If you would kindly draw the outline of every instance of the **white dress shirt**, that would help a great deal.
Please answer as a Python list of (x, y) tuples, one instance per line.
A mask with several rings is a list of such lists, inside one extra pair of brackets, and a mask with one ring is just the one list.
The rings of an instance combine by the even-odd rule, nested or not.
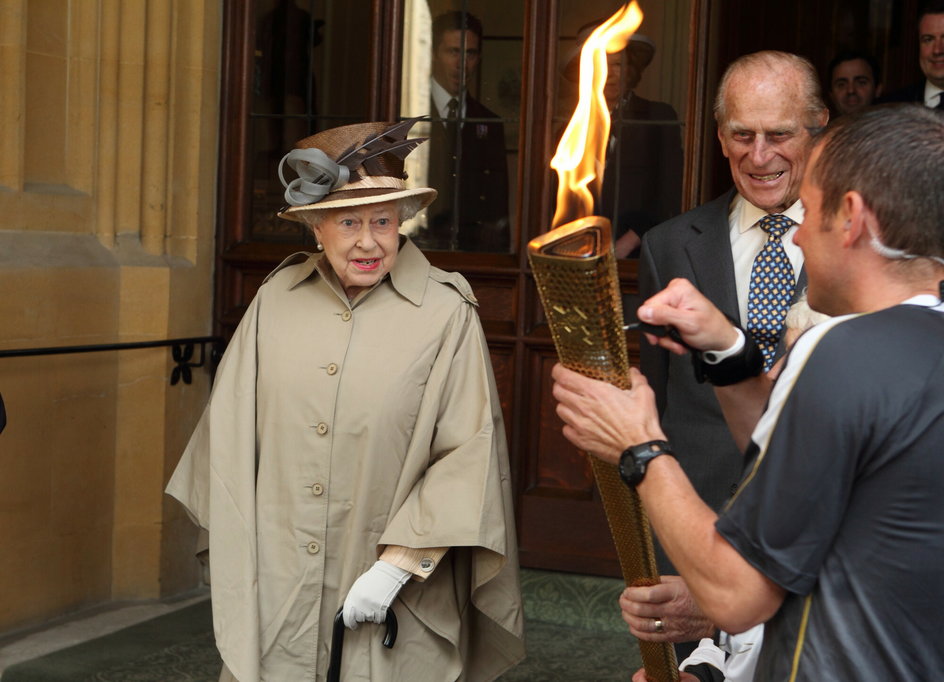
[[(731, 205), (729, 216), (730, 234), (740, 319), (743, 326), (747, 318), (747, 306), (751, 273), (755, 258), (766, 242), (768, 234), (759, 227), (758, 222), (768, 213), (762, 209), (758, 208), (737, 194)], [(795, 282), (803, 265), (803, 255), (801, 250), (793, 241), (793, 236), (803, 219), (804, 211), (801, 203), (798, 199), (782, 213), (797, 223), (781, 236), (784, 249), (793, 267)]]
[(943, 90), (930, 82), (926, 80), (924, 94), (924, 102), (927, 107), (936, 108), (941, 100), (942, 95), (944, 95), (944, 90)]
[[(449, 101), (453, 99), (453, 95), (449, 94), (434, 78), (430, 78), (430, 92), (436, 111), (441, 118), (445, 119), (449, 117), (448, 108)], [(465, 107), (464, 98), (456, 96), (458, 104), (457, 115), (460, 119), (465, 116)]]

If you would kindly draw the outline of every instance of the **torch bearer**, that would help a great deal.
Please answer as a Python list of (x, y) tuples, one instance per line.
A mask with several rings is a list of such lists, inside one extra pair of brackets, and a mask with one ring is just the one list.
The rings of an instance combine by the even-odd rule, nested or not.
[[(560, 361), (565, 367), (624, 388), (629, 388), (628, 364), (620, 292), (609, 220), (592, 214), (594, 188), (601, 186), (603, 160), (609, 135), (609, 111), (602, 91), (607, 75), (606, 52), (620, 51), (641, 22), (642, 14), (634, 2), (627, 4), (590, 34), (581, 52), (578, 107), (563, 135), (552, 164), (560, 178), (553, 230), (530, 241), (528, 249), (529, 260)], [(637, 494), (622, 482), (616, 467), (591, 456), (590, 459), (626, 585), (649, 585), (659, 583), (649, 523)], [(673, 682), (679, 679), (673, 645), (639, 641), (641, 656), (650, 682)]]

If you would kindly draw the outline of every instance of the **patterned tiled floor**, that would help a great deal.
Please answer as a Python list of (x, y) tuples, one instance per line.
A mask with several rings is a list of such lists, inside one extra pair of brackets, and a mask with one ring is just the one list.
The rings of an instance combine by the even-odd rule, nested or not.
[[(638, 647), (620, 618), (616, 601), (622, 587), (620, 580), (523, 569), (521, 576), (524, 598), (528, 657), (524, 662), (501, 678), (501, 682), (603, 682), (628, 679), (640, 665)], [(209, 603), (205, 601), (92, 641), (12, 666), (3, 672), (2, 682), (169, 682), (216, 682), (221, 665), (213, 641)]]

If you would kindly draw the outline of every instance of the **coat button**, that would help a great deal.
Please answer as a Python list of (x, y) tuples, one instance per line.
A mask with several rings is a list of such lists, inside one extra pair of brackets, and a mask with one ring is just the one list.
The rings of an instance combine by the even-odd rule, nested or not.
[(320, 553), (320, 545), (316, 542), (312, 541), (307, 544), (307, 549), (308, 553), (314, 555)]
[(333, 375), (337, 373), (338, 369), (338, 365), (334, 363), (330, 363), (326, 368), (326, 371), (328, 375)]
[(321, 483), (316, 483), (311, 486), (312, 494), (315, 496), (321, 496), (324, 492), (324, 487)]
[(341, 319), (346, 322), (349, 321), (352, 317), (352, 312), (350, 311), (344, 311), (341, 315)]
[(420, 569), (425, 572), (431, 572), (435, 566), (435, 562), (430, 558), (423, 558), (419, 564)]
[(322, 422), (317, 425), (316, 429), (319, 435), (325, 435), (328, 431), (328, 427), (326, 423)]

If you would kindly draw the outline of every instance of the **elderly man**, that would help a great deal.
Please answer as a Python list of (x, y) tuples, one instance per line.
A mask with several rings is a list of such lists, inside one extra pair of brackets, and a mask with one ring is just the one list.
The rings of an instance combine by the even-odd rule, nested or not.
[[(644, 237), (640, 259), (640, 289), (642, 300), (663, 288), (672, 278), (687, 278), (721, 310), (759, 339), (768, 367), (778, 355), (785, 313), (803, 284), (801, 250), (790, 241), (804, 215), (798, 196), (800, 183), (812, 143), (812, 132), (826, 124), (829, 115), (821, 97), (817, 71), (806, 59), (788, 53), (767, 51), (747, 55), (732, 63), (723, 76), (716, 99), (715, 113), (722, 150), (729, 163), (735, 187), (724, 195), (650, 230)], [(744, 466), (742, 453), (730, 435), (710, 385), (696, 382), (690, 361), (643, 343), (641, 366), (655, 391), (666, 431), (672, 439), (679, 461), (698, 492), (712, 509), (717, 509), (729, 498)], [(769, 262), (775, 267), (773, 280), (766, 273)]]
[(930, 108), (944, 109), (944, 0), (928, 0), (922, 7), (919, 17), (918, 28), (919, 50), (919, 65), (924, 76), (922, 81), (914, 85), (891, 94), (883, 101), (892, 102), (919, 102)]
[(865, 52), (845, 51), (836, 55), (831, 61), (827, 69), (829, 94), (834, 110), (840, 115), (852, 113), (870, 105), (881, 95), (882, 88), (879, 67), (875, 58)]
[[(766, 622), (756, 680), (845, 680), (944, 679), (944, 652), (937, 642), (944, 620), (940, 605), (944, 600), (944, 460), (939, 456), (944, 431), (944, 204), (936, 198), (944, 195), (944, 117), (923, 107), (902, 106), (872, 110), (845, 118), (816, 144), (801, 189), (806, 216), (795, 238), (805, 253), (810, 307), (836, 317), (813, 328), (797, 341), (772, 391), (768, 407), (755, 428), (741, 488), (719, 516), (700, 499), (675, 457), (658, 419), (653, 393), (642, 374), (632, 370), (633, 390), (623, 391), (556, 366), (553, 372), (565, 436), (581, 448), (619, 466), (626, 483), (636, 488), (657, 534), (699, 604), (711, 620), (732, 633)], [(674, 326), (710, 378), (743, 378), (749, 374), (753, 343), (687, 282), (678, 280), (640, 307), (639, 317), (650, 324)], [(711, 353), (729, 354), (720, 367), (711, 365)], [(680, 353), (680, 344), (665, 338), (658, 343)]]

